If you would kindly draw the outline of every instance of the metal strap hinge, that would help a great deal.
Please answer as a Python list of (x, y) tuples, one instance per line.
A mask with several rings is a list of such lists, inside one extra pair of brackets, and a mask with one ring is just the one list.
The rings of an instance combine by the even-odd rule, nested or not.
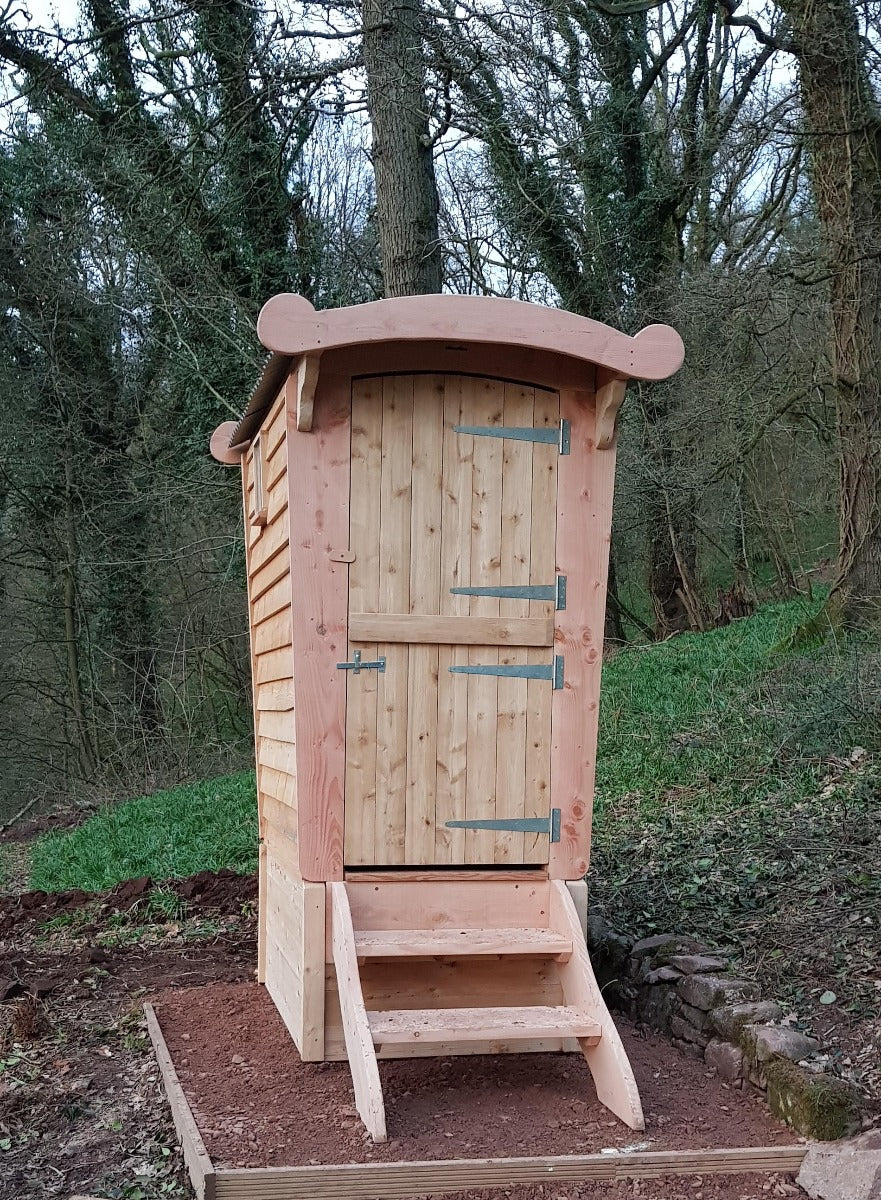
[(560, 842), (561, 816), (561, 809), (553, 808), (549, 818), (537, 818), (453, 820), (445, 822), (445, 827), (466, 829), (508, 831), (527, 833), (548, 834), (552, 843)]
[(508, 599), (516, 599), (542, 601), (553, 601), (557, 610), (566, 610), (566, 592), (567, 576), (558, 575), (554, 584), (544, 585), (508, 585), (484, 587), (450, 587), (451, 594)]
[(563, 418), (557, 427), (550, 426), (545, 428), (492, 426), (455, 426), (454, 431), (458, 433), (547, 444), (556, 444), (561, 455), (568, 455), (570, 451), (570, 422)]
[(337, 669), (346, 670), (351, 670), (354, 674), (358, 674), (363, 670), (376, 670), (380, 672), (385, 672), (386, 662), (385, 655), (373, 661), (362, 661), (362, 651), (358, 650), (353, 652), (353, 661), (341, 662), (336, 664)]
[(561, 689), (564, 685), (564, 656), (555, 656), (553, 662), (548, 664), (527, 664), (523, 665), (485, 664), (462, 666), (453, 666), (449, 668), (450, 673), (544, 680), (551, 681), (555, 690)]

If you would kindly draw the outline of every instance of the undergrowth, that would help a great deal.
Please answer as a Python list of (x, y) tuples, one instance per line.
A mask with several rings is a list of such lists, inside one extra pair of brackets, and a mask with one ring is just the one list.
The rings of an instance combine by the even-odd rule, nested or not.
[(832, 992), (855, 1014), (878, 1013), (881, 989), (877, 964), (881, 892), (877, 853), (881, 836), (881, 648), (863, 640), (793, 650), (792, 633), (812, 615), (815, 606), (794, 602), (766, 605), (757, 615), (708, 634), (685, 636), (652, 648), (624, 650), (605, 668), (590, 895), (612, 921), (640, 935), (669, 930), (691, 934), (729, 952), (777, 995), (799, 1003)]
[(257, 868), (257, 822), (253, 773), (247, 772), (184, 786), (105, 808), (75, 830), (45, 835), (34, 844), (31, 860), (31, 887), (48, 891), (76, 888), (99, 892), (127, 879), (148, 875), (155, 879), (186, 877), (205, 869), (216, 870), (226, 867), (245, 874)]
[[(627, 647), (604, 667), (591, 896), (613, 922), (638, 934), (667, 930), (691, 933), (731, 953), (776, 995), (796, 1001), (834, 992), (854, 1014), (877, 1012), (881, 995), (877, 962), (881, 901), (877, 848), (881, 843), (881, 647), (864, 641), (798, 647), (792, 634), (817, 612), (823, 599), (768, 604), (752, 617), (707, 634), (684, 635), (659, 645)], [(253, 776), (242, 774), (172, 790), (104, 810), (73, 832), (43, 837), (33, 849), (32, 886), (50, 890), (75, 887), (99, 891), (136, 875), (160, 879), (227, 867), (243, 872), (255, 869), (257, 840)]]

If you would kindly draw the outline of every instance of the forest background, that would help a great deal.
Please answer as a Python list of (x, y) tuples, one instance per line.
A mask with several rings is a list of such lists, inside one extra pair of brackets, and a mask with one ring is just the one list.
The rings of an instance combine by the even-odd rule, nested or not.
[(653, 640), (729, 622), (769, 598), (830, 596), (791, 636), (862, 646), (814, 697), (818, 706), (853, 708), (881, 679), (874, 637), (881, 593), (881, 320), (881, 119), (878, 112), (880, 3), (844, 0), (738, 3), (734, 0), (381, 0), (272, 7), (233, 0), (85, 0), (75, 17), (37, 20), (13, 0), (0, 17), (5, 100), (0, 138), (0, 291), (0, 823), (32, 800), (133, 795), (251, 764), (252, 732), (239, 478), (207, 457), (209, 432), (242, 411), (263, 362), (254, 327), (261, 303), (278, 291), (299, 291), (320, 308), (424, 291), (491, 294), (562, 306), (633, 333), (651, 320), (674, 324), (686, 342), (686, 367), (669, 383), (630, 388), (621, 424), (607, 635), (614, 642)]

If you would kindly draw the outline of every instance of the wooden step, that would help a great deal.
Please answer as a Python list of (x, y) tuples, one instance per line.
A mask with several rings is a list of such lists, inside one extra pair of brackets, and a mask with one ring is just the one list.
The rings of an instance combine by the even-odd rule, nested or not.
[(600, 1023), (576, 1007), (556, 1006), (529, 1006), (505, 1008), (461, 1008), (449, 1009), (368, 1011), (366, 1015), (375, 1046), (404, 1045), (416, 1043), (489, 1041), (496, 1042), (535, 1039), (578, 1038), (588, 1039), (588, 1044), (598, 1044), (601, 1034)]
[(355, 943), (357, 959), (413, 957), (456, 957), (486, 955), (530, 955), (551, 956), (561, 962), (568, 961), (572, 953), (572, 941), (554, 931), (543, 928), (471, 928), (467, 929), (403, 929), (371, 931), (355, 931)]

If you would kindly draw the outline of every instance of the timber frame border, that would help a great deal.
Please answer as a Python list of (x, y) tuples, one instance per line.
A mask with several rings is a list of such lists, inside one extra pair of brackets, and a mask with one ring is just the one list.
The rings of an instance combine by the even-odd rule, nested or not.
[(175, 1069), (152, 1004), (143, 1005), (149, 1034), (155, 1051), (178, 1137), (197, 1200), (392, 1200), (424, 1195), (439, 1195), (477, 1188), (504, 1188), (549, 1180), (558, 1182), (615, 1181), (627, 1178), (654, 1178), (672, 1175), (723, 1175), (750, 1172), (797, 1172), (809, 1148), (808, 1144), (699, 1150), (538, 1156), (261, 1168), (230, 1169), (216, 1167), (208, 1154)]

